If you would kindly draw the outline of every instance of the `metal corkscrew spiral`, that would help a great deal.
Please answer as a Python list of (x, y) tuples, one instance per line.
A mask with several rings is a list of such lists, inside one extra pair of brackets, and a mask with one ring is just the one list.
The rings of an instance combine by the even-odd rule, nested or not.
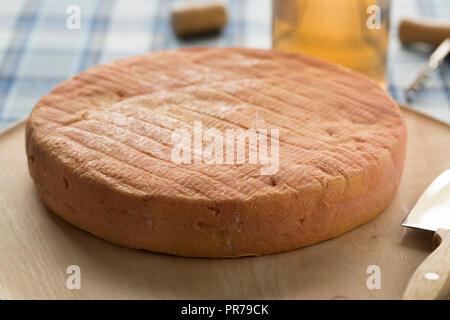
[(405, 89), (405, 94), (407, 102), (412, 102), (415, 93), (419, 91), (424, 87), (425, 83), (428, 78), (431, 71), (436, 69), (440, 66), (447, 55), (450, 51), (450, 37), (442, 42), (436, 50), (431, 54), (428, 64), (422, 67), (419, 71), (415, 77), (411, 82)]

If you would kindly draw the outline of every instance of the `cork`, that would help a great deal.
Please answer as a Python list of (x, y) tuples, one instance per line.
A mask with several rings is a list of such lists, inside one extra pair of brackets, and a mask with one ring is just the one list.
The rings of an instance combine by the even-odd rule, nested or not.
[(223, 2), (217, 1), (211, 2), (181, 3), (174, 6), (171, 12), (171, 24), (176, 34), (180, 37), (184, 37), (202, 34), (217, 32), (221, 30), (227, 22), (227, 10)]

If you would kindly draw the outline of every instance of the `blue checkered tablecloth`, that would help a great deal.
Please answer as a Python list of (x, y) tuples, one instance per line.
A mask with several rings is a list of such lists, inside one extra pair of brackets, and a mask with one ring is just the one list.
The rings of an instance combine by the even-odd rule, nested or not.
[[(271, 47), (271, 0), (226, 0), (229, 11), (230, 21), (220, 35), (196, 40), (178, 40), (171, 30), (169, 22), (169, 10), (176, 0), (0, 0), (0, 129), (27, 115), (38, 100), (60, 82), (91, 66), (121, 58), (154, 50), (192, 46), (243, 46), (265, 48)], [(404, 102), (402, 89), (420, 65), (426, 62), (430, 51), (413, 51), (402, 48), (396, 38), (398, 21), (402, 17), (421, 17), (450, 19), (450, 0), (393, 0), (391, 14), (391, 33), (388, 58), (388, 77), (390, 94), (399, 102)], [(450, 123), (450, 81), (449, 62), (432, 74), (425, 91), (421, 93), (411, 106), (435, 117)], [(66, 28), (67, 8), (71, 5), (78, 5), (81, 11), (81, 28), (77, 30), (70, 30)]]

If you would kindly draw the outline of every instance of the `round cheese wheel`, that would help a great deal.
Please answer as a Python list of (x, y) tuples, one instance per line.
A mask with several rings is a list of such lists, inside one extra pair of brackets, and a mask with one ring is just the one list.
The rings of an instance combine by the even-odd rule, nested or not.
[(389, 204), (399, 184), (404, 163), (406, 144), (406, 127), (398, 106), (378, 85), (364, 76), (337, 65), (313, 58), (278, 51), (237, 48), (195, 48), (151, 53), (117, 61), (90, 69), (61, 84), (40, 100), (34, 108), (27, 123), (26, 146), (30, 173), (45, 204), (55, 213), (68, 222), (99, 237), (123, 246), (185, 256), (208, 257), (233, 257), (274, 253), (298, 248), (337, 236), (372, 219)]

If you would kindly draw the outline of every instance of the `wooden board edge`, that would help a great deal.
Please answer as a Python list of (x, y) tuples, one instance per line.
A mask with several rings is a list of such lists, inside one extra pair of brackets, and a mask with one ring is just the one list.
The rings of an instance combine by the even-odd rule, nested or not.
[(0, 137), (7, 134), (25, 124), (28, 119), (28, 116), (26, 116), (13, 123), (4, 128), (5, 129), (0, 130)]
[(450, 128), (450, 123), (447, 123), (446, 121), (436, 118), (418, 110), (404, 104), (398, 103), (397, 104), (401, 110), (406, 110), (409, 112), (411, 112), (417, 114), (417, 115), (428, 119), (429, 120), (437, 122), (446, 126)]

